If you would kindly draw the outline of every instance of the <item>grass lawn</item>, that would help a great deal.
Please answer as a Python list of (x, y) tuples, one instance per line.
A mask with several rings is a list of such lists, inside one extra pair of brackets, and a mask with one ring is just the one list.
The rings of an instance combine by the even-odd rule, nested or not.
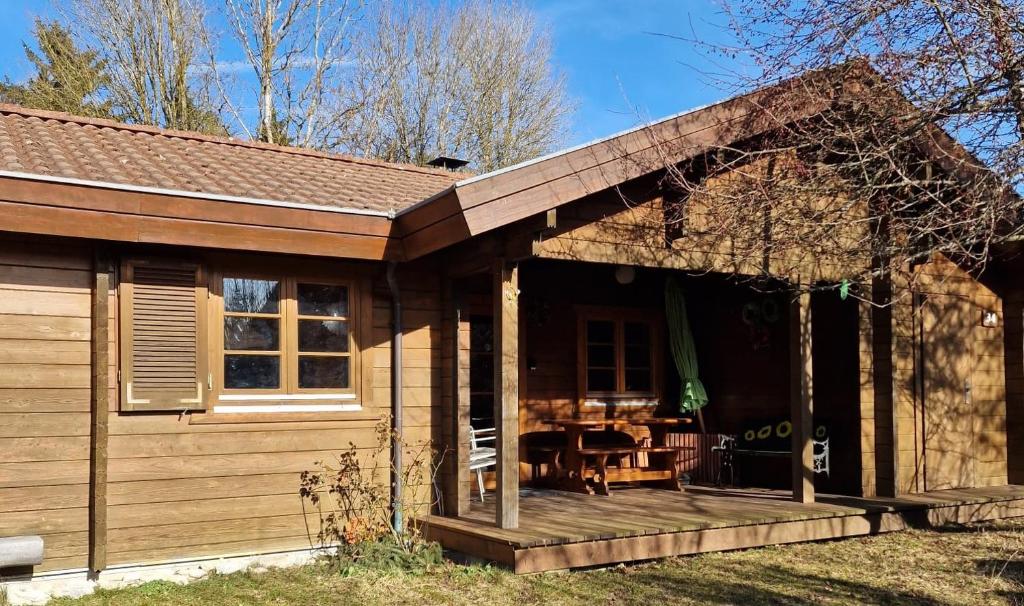
[(951, 527), (933, 531), (914, 531), (839, 541), (765, 548), (676, 559), (609, 569), (516, 577), (500, 569), (449, 564), (421, 574), (386, 574), (364, 571), (343, 577), (322, 565), (264, 572), (216, 576), (185, 586), (156, 582), (124, 590), (100, 592), (82, 599), (53, 602), (64, 606), (165, 604), (169, 605), (228, 604), (281, 605), (333, 604), (343, 605), (406, 604), (414, 605), (453, 604), (511, 605), (626, 604), (658, 605), (701, 604), (736, 605), (781, 604), (1024, 604), (1024, 519), (990, 524)]

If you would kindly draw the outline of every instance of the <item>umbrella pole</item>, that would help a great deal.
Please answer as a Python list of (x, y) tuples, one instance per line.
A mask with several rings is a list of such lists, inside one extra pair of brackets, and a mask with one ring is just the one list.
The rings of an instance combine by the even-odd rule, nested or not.
[(697, 419), (701, 435), (706, 433), (706, 429), (704, 420), (702, 410), (698, 408), (696, 412)]

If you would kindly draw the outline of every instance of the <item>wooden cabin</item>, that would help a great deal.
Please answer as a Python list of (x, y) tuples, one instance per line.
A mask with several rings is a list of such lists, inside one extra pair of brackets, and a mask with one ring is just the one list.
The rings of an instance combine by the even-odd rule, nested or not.
[[(965, 521), (1019, 515), (1024, 499), (1020, 446), (1022, 366), (1021, 295), (1006, 296), (1012, 265), (990, 276), (971, 276), (943, 257), (921, 265), (918, 290), (883, 308), (826, 293), (766, 293), (739, 279), (695, 233), (652, 244), (636, 229), (662, 217), (655, 140), (674, 140), (679, 162), (737, 138), (735, 119), (757, 110), (751, 95), (675, 116), (641, 129), (478, 176), (2, 106), (0, 110), (0, 526), (0, 538), (31, 535), (44, 539), (43, 561), (0, 573), (34, 579), (73, 574), (103, 575), (129, 567), (311, 549), (311, 514), (298, 495), (299, 473), (350, 444), (371, 450), (378, 421), (399, 410), (406, 440), (432, 440), (444, 451), (436, 501), (416, 522), (444, 546), (527, 572), (895, 530), (923, 522)], [(634, 439), (651, 438), (646, 419), (678, 418), (680, 380), (668, 352), (664, 291), (671, 278), (685, 290), (701, 374), (711, 399), (699, 427), (681, 422), (662, 437), (678, 444), (693, 483), (679, 491), (651, 485), (615, 488), (609, 497), (568, 491), (539, 482), (519, 436), (553, 431), (552, 420), (620, 420)], [(784, 422), (783, 455), (744, 461), (739, 486), (698, 483), (697, 467), (717, 466), (717, 439)], [(482, 503), (469, 468), (470, 428), (497, 427), (496, 464)], [(817, 427), (828, 427), (829, 474), (813, 472)]]

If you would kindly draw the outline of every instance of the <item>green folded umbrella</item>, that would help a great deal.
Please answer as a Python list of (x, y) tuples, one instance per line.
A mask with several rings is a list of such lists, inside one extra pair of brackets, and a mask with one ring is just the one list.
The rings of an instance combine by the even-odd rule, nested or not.
[(672, 355), (681, 380), (682, 386), (679, 405), (681, 412), (688, 413), (695, 412), (708, 404), (708, 397), (705, 389), (698, 376), (698, 364), (695, 346), (688, 319), (685, 299), (682, 288), (675, 278), (669, 278), (665, 288), (666, 311)]

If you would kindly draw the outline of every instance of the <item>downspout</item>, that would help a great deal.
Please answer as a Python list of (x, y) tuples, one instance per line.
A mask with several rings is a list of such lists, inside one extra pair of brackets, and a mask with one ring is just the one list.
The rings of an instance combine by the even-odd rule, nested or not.
[(403, 467), (401, 437), (402, 433), (402, 335), (402, 310), (399, 285), (395, 274), (398, 262), (390, 262), (387, 271), (387, 281), (390, 291), (392, 302), (391, 367), (392, 446), (391, 463), (392, 470), (391, 489), (392, 527), (397, 536), (401, 536), (403, 529), (402, 508), (403, 478)]

